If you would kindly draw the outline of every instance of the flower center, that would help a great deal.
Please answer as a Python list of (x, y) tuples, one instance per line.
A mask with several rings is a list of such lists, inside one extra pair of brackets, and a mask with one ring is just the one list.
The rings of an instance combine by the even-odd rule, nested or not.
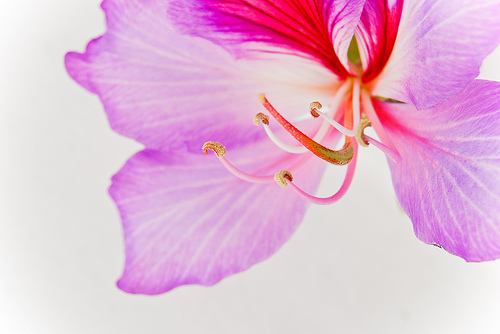
[[(283, 142), (274, 134), (270, 127), (270, 117), (262, 113), (258, 113), (254, 119), (254, 124), (258, 125), (262, 124), (271, 141), (285, 151), (294, 154), (302, 154), (309, 151), (323, 160), (335, 165), (347, 165), (347, 172), (343, 183), (339, 190), (332, 196), (324, 198), (316, 197), (306, 193), (294, 184), (291, 172), (284, 170), (278, 172), (274, 175), (259, 176), (246, 173), (238, 169), (225, 159), (226, 150), (220, 143), (208, 142), (203, 145), (203, 151), (208, 155), (208, 149), (214, 151), (223, 165), (236, 176), (247, 181), (257, 183), (268, 183), (275, 182), (284, 187), (288, 185), (302, 197), (310, 202), (318, 204), (328, 204), (338, 201), (347, 191), (351, 183), (354, 173), (357, 157), (358, 145), (367, 146), (371, 143), (382, 151), (395, 162), (399, 162), (399, 155), (392, 148), (385, 145), (373, 138), (364, 134), (365, 127), (372, 126), (368, 118), (379, 122), (371, 101), (371, 95), (367, 90), (362, 88), (360, 78), (349, 78), (340, 87), (334, 96), (328, 112), (322, 112), (323, 106), (318, 102), (312, 102), (309, 111), (312, 117), (321, 118), (323, 122), (313, 137), (306, 135), (279, 113), (262, 93), (259, 97), (259, 100), (268, 113), (290, 134), (301, 144), (297, 146), (290, 145)], [(331, 149), (320, 143), (328, 139), (334, 130), (339, 131), (345, 138), (345, 143), (340, 150)], [(347, 105), (343, 114), (339, 111), (343, 105)], [(344, 121), (342, 125), (336, 119)]]

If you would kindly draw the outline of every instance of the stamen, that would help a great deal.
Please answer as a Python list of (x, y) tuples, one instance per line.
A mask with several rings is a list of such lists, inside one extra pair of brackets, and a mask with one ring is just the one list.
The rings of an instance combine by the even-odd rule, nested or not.
[(345, 194), (350, 186), (354, 175), (356, 165), (358, 145), (355, 141), (353, 145), (354, 149), (354, 154), (353, 158), (351, 162), (347, 168), (347, 172), (342, 185), (336, 193), (330, 197), (322, 198), (310, 195), (301, 189), (293, 183), (293, 179), (287, 178), (286, 175), (283, 178), (285, 183), (289, 184), (296, 193), (304, 199), (314, 204), (325, 205), (331, 204), (336, 202), (342, 198)]
[(275, 174), (274, 179), (281, 187), (287, 187), (288, 184), (287, 181), (293, 181), (293, 177), (291, 173), (289, 171), (285, 170), (281, 170)]
[[(289, 153), (296, 154), (302, 154), (308, 152), (309, 150), (303, 146), (299, 146), (291, 145), (287, 144), (282, 141), (274, 134), (269, 126), (269, 118), (266, 114), (258, 113), (254, 118), (254, 124), (259, 125), (261, 121), (268, 136), (278, 147), (285, 151)], [(328, 124), (323, 122), (317, 132), (313, 138), (314, 141), (319, 142), (323, 140), (328, 132), (329, 129)]]
[(356, 133), (356, 131), (348, 129), (342, 125), (326, 114), (316, 109), (311, 109), (311, 114), (315, 117), (321, 117), (336, 129), (344, 135), (350, 137), (354, 137)]
[(371, 126), (371, 123), (366, 119), (362, 119), (361, 123), (357, 128), (355, 137), (357, 141), (361, 146), (368, 147), (369, 143), (366, 138), (365, 134), (364, 133), (365, 128)]
[[(254, 119), (254, 124), (259, 125), (261, 120), (264, 125), (265, 131), (273, 142), (279, 147), (287, 152), (295, 154), (301, 154), (306, 152), (309, 150), (303, 146), (296, 146), (287, 144), (278, 139), (269, 127), (266, 127), (267, 123), (262, 120), (266, 119), (268, 123), (268, 117), (260, 112)], [(351, 80), (346, 80), (336, 92), (329, 109), (332, 114), (336, 112), (345, 95), (351, 86)], [(323, 122), (315, 135), (314, 134), (313, 140), (320, 143), (325, 137), (329, 131), (328, 123)], [(318, 114), (315, 115), (315, 111), (322, 108), (321, 102), (312, 102), (310, 105), (310, 114), (314, 117), (321, 116)], [(332, 124), (337, 123), (335, 124), (345, 131), (339, 131), (343, 133), (346, 131), (353, 131), (347, 129), (334, 120), (326, 113), (321, 113), (330, 119)], [(309, 119), (306, 116), (298, 119), (300, 121)], [(259, 96), (259, 100), (262, 101)]]
[(287, 152), (295, 154), (300, 154), (304, 153), (308, 151), (304, 146), (296, 146), (287, 144), (282, 141), (274, 134), (269, 126), (269, 116), (262, 113), (258, 113), (254, 118), (254, 124), (259, 125), (261, 121), (268, 136), (278, 147)]
[[(330, 124), (336, 129), (343, 134), (350, 137), (354, 137), (356, 131), (348, 129), (344, 126), (339, 123), (332, 118), (333, 115), (329, 115), (320, 111), (321, 107), (321, 103), (319, 109), (315, 103), (316, 102), (312, 102), (310, 108), (310, 112), (312, 116), (316, 118), (321, 116), (325, 120)], [(334, 113), (337, 110), (345, 95), (349, 89), (351, 85), (351, 81), (348, 80), (342, 85), (336, 93), (331, 105), (331, 109)]]
[(373, 125), (381, 141), (385, 143), (388, 147), (397, 152), (394, 145), (385, 131), (379, 119), (372, 103), (370, 94), (366, 91), (361, 92), (361, 100), (363, 107), (364, 112)]
[(365, 128), (371, 126), (371, 122), (366, 119), (362, 119), (361, 123), (358, 127), (356, 134), (356, 138), (358, 143), (364, 147), (368, 147), (370, 143), (379, 149), (396, 163), (398, 163), (401, 161), (401, 157), (398, 152), (391, 149), (387, 146), (373, 138), (364, 134)]
[[(335, 93), (335, 94), (331, 103), (329, 106), (329, 110), (331, 111), (331, 114), (327, 113), (323, 113), (326, 115), (330, 115), (328, 116), (333, 117), (335, 112), (337, 111), (340, 105), (348, 90), (350, 89), (351, 85), (351, 80), (346, 80)], [(321, 103), (317, 102), (312, 102), (310, 105), (310, 112), (313, 117), (315, 118), (319, 117), (314, 114), (313, 109), (317, 111), (323, 107)]]
[(206, 142), (202, 148), (204, 153), (208, 155), (208, 149), (209, 149), (215, 152), (223, 166), (230, 172), (237, 177), (243, 180), (254, 183), (270, 183), (274, 182), (274, 175), (266, 176), (258, 176), (246, 173), (240, 170), (231, 164), (224, 156), (226, 154), (226, 150), (223, 145), (217, 142)]
[(290, 123), (280, 114), (276, 110), (268, 101), (262, 93), (258, 98), (263, 105), (271, 114), (284, 128), (288, 132), (310, 151), (317, 156), (326, 161), (336, 165), (343, 165), (347, 164), (352, 160), (354, 152), (353, 147), (353, 142), (352, 138), (346, 138), (344, 146), (341, 150), (336, 151), (325, 147), (307, 136)]

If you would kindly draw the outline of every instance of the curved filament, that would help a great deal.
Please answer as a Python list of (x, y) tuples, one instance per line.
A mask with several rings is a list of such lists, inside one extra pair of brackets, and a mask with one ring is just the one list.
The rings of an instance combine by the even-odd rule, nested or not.
[(354, 154), (353, 158), (351, 162), (347, 167), (347, 172), (343, 182), (339, 189), (334, 195), (324, 198), (314, 196), (307, 193), (301, 189), (292, 182), (293, 178), (286, 178), (287, 182), (298, 195), (309, 202), (320, 205), (326, 205), (334, 203), (341, 199), (345, 194), (350, 186), (354, 175), (356, 165), (358, 145), (356, 141), (353, 145), (354, 150)]
[(203, 152), (207, 155), (209, 150), (214, 151), (222, 164), (227, 170), (237, 177), (248, 182), (255, 183), (270, 183), (274, 182), (274, 175), (266, 176), (258, 176), (246, 173), (240, 170), (231, 164), (224, 156), (226, 154), (226, 150), (222, 144), (215, 142), (206, 142), (202, 148)]

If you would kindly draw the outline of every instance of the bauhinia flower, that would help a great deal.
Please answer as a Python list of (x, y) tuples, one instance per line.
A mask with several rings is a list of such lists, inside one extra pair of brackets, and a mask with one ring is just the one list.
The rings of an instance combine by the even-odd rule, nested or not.
[[(158, 294), (184, 284), (212, 285), (227, 276), (246, 269), (277, 251), (299, 225), (309, 202), (324, 204), (337, 202), (348, 189), (354, 173), (359, 145), (379, 148), (387, 155), (398, 200), (414, 225), (415, 236), (429, 244), (435, 244), (468, 261), (494, 260), (500, 257), (500, 83), (475, 79), (483, 59), (500, 43), (500, 2), (493, 0), (105, 0), (102, 5), (107, 17), (107, 32), (89, 43), (84, 54), (68, 53), (65, 68), (78, 83), (100, 97), (114, 130), (145, 145), (146, 149), (132, 157), (114, 177), (110, 191), (123, 219), (126, 254), (125, 270), (117, 286), (130, 293)], [(323, 170), (327, 164), (347, 165), (345, 181), (330, 197), (320, 198), (313, 196)], [(379, 139), (364, 134), (365, 127), (372, 125)]]

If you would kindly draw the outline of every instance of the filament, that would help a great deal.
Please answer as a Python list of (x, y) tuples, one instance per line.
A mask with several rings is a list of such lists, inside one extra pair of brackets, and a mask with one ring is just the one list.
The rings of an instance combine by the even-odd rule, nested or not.
[(320, 205), (326, 205), (334, 203), (341, 199), (345, 194), (350, 186), (354, 175), (356, 165), (357, 157), (358, 145), (355, 141), (353, 145), (354, 149), (354, 155), (352, 160), (347, 167), (346, 175), (342, 184), (338, 191), (333, 195), (329, 197), (323, 198), (314, 196), (307, 193), (301, 189), (291, 181), (294, 179), (285, 177), (288, 182), (287, 182), (298, 195), (309, 202)]
[(330, 107), (331, 113), (325, 113), (318, 110), (320, 108), (311, 108), (311, 113), (315, 118), (320, 116), (331, 125), (340, 132), (345, 135), (350, 137), (354, 137), (355, 131), (348, 129), (344, 126), (339, 123), (332, 118), (334, 113), (339, 107), (345, 95), (350, 87), (351, 83), (350, 81), (346, 81), (339, 89), (336, 93)]
[(363, 107), (364, 112), (373, 125), (378, 135), (382, 142), (386, 143), (388, 147), (397, 152), (394, 145), (385, 131), (381, 123), (373, 106), (371, 99), (371, 95), (368, 92), (364, 91), (361, 94), (361, 100)]
[(379, 141), (367, 135), (364, 135), (364, 138), (371, 144), (372, 144), (379, 149), (388, 157), (394, 162), (397, 163), (401, 162), (401, 157), (398, 152), (395, 151), (390, 148)]
[(268, 124), (262, 122), (265, 131), (268, 136), (274, 144), (283, 150), (289, 153), (295, 154), (299, 154), (304, 153), (308, 151), (304, 146), (300, 146), (290, 145), (285, 143), (278, 138), (277, 137), (272, 131)]
[(364, 134), (364, 138), (370, 143), (381, 150), (387, 156), (396, 163), (398, 163), (401, 161), (401, 157), (394, 145), (385, 131), (377, 115), (372, 103), (370, 93), (362, 91), (362, 102), (364, 111), (369, 119), (373, 123), (381, 142)]
[(258, 176), (246, 173), (240, 170), (230, 163), (224, 156), (226, 152), (225, 148), (220, 143), (214, 142), (206, 142), (202, 148), (205, 154), (208, 154), (208, 149), (214, 151), (222, 164), (227, 170), (237, 177), (248, 182), (255, 183), (270, 183), (274, 182), (274, 175), (266, 176)]
[(318, 110), (314, 110), (314, 112), (318, 114), (317, 115), (321, 117), (327, 122), (344, 135), (350, 137), (354, 137), (356, 133), (356, 131), (348, 129), (336, 121), (328, 115)]

